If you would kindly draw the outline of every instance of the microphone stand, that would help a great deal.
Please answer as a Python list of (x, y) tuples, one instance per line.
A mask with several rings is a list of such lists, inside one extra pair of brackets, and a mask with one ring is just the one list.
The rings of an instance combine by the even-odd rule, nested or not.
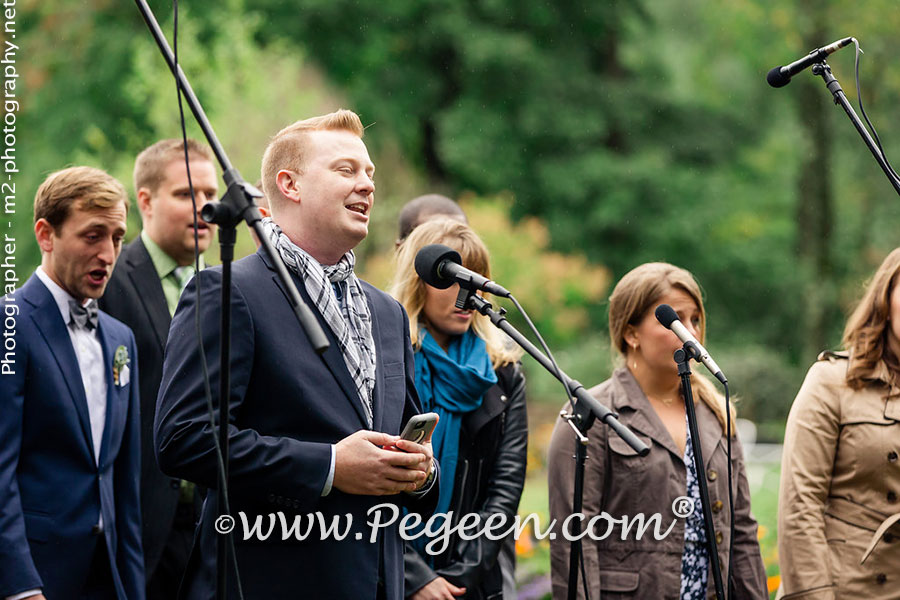
[(674, 357), (680, 375), (690, 434), (695, 466), (701, 499), (710, 565), (712, 569), (716, 593), (718, 600), (724, 600), (725, 596), (714, 528), (713, 518), (709, 498), (709, 494), (701, 446), (698, 426), (690, 379), (691, 373), (689, 361), (692, 357), (698, 361), (700, 357), (694, 345), (689, 342), (684, 344), (683, 348), (675, 350)]
[[(566, 385), (577, 401), (571, 415), (561, 413), (575, 433), (579, 442), (576, 448), (576, 466), (573, 502), (573, 514), (581, 512), (583, 501), (583, 492), (585, 465), (588, 439), (585, 434), (593, 424), (595, 419), (599, 419), (611, 428), (633, 449), (641, 456), (646, 456), (649, 452), (649, 447), (637, 438), (632, 431), (618, 421), (618, 416), (588, 393), (580, 382), (570, 378), (561, 369), (557, 369), (547, 357), (508, 322), (505, 309), (494, 311), (491, 304), (472, 290), (461, 287), (456, 303), (457, 307), (463, 309), (473, 309), (488, 317), (493, 324), (503, 331), (548, 371)], [(578, 565), (582, 554), (581, 537), (571, 542), (570, 566), (568, 594), (570, 599), (574, 600), (577, 592)]]
[[(231, 314), (231, 266), (237, 225), (244, 220), (254, 230), (275, 269), (288, 296), (297, 318), (314, 348), (321, 354), (330, 345), (316, 318), (299, 294), (284, 264), (262, 227), (260, 213), (253, 198), (263, 196), (258, 190), (245, 182), (236, 168), (230, 163), (186, 77), (178, 65), (155, 17), (145, 0), (135, 0), (137, 5), (190, 108), (202, 130), (223, 171), (223, 176), (227, 189), (221, 201), (205, 205), (201, 211), (202, 220), (219, 225), (220, 254), (222, 263), (221, 305), (221, 334), (218, 438), (224, 465), (218, 475), (217, 514), (224, 515), (227, 504), (226, 493), (229, 467), (228, 440), (230, 372)], [(217, 599), (222, 600), (227, 596), (227, 572), (226, 568), (229, 534), (217, 536)], [(215, 422), (210, 425), (215, 429)]]
[(891, 170), (882, 153), (847, 99), (838, 81), (832, 74), (830, 67), (824, 60), (812, 65), (812, 71), (814, 75), (821, 76), (827, 88), (833, 95), (835, 104), (840, 104), (875, 158), (881, 168), (892, 184), (896, 192), (900, 195), (900, 182)]

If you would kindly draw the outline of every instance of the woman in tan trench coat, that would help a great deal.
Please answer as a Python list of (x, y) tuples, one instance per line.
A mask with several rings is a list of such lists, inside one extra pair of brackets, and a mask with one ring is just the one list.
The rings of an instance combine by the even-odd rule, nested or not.
[[(662, 533), (672, 524), (672, 529), (662, 540), (653, 535), (653, 528), (638, 537), (634, 528), (624, 535), (621, 525), (606, 537), (607, 520), (593, 528), (599, 539), (583, 538), (584, 559), (591, 599), (698, 600), (716, 596), (707, 553), (698, 489), (679, 378), (672, 353), (682, 345), (676, 335), (658, 323), (653, 312), (661, 304), (671, 305), (684, 325), (702, 342), (706, 322), (699, 287), (690, 272), (666, 263), (648, 263), (634, 269), (623, 277), (610, 296), (609, 319), (611, 342), (626, 362), (608, 380), (589, 391), (652, 449), (642, 458), (599, 421), (590, 429), (584, 491), (583, 524), (603, 513), (613, 518), (660, 515)], [(695, 374), (692, 380), (704, 467), (700, 476), (707, 478), (720, 564), (724, 581), (729, 568), (730, 517), (729, 513), (724, 399), (705, 377)], [(735, 512), (734, 551), (731, 557), (733, 600), (762, 600), (767, 598), (764, 568), (757, 539), (757, 525), (750, 512), (750, 500), (740, 440), (732, 438)], [(567, 422), (557, 420), (549, 450), (549, 486), (551, 518), (557, 521), (556, 538), (551, 540), (551, 567), (554, 599), (566, 599), (569, 564), (569, 542), (563, 537), (561, 525), (572, 513), (575, 437)], [(685, 519), (673, 514), (679, 498), (686, 496), (695, 500), (693, 514)], [(580, 522), (570, 522), (569, 531), (579, 532)], [(583, 583), (579, 577), (579, 597), (583, 598)]]
[(847, 352), (827, 352), (811, 367), (788, 416), (783, 455), (779, 507), (778, 541), (782, 582), (778, 598), (811, 600), (860, 599), (873, 600), (900, 599), (900, 445), (900, 284), (900, 249), (896, 249), (883, 261), (846, 326), (843, 341)]

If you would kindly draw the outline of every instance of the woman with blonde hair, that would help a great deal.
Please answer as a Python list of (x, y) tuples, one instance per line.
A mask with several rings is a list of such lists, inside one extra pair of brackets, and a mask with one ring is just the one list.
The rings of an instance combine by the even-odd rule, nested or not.
[[(437, 412), (441, 417), (432, 439), (435, 455), (441, 466), (439, 499), (436, 513), (451, 513), (451, 525), (455, 527), (463, 516), (477, 512), (483, 524), (490, 515), (501, 514), (507, 519), (503, 531), (511, 526), (524, 484), (526, 466), (527, 430), (524, 377), (518, 359), (521, 354), (509, 346), (505, 337), (482, 315), (454, 307), (459, 287), (457, 283), (444, 290), (425, 284), (414, 272), (415, 255), (426, 245), (443, 244), (460, 253), (464, 267), (490, 278), (489, 254), (484, 244), (466, 224), (442, 217), (417, 226), (398, 249), (395, 279), (391, 291), (409, 314), (411, 339), (415, 353), (415, 382), (423, 410)], [(425, 547), (427, 540), (407, 544), (405, 556), (405, 594), (415, 600), (446, 599), (462, 596), (475, 599), (503, 597), (503, 578), (514, 570), (513, 538), (492, 540), (483, 535), (465, 541), (455, 534), (444, 551), (432, 556)]]
[[(661, 303), (670, 305), (688, 330), (703, 343), (706, 319), (699, 286), (690, 272), (667, 263), (649, 263), (638, 266), (619, 280), (609, 300), (609, 327), (612, 346), (625, 362), (604, 382), (589, 391), (652, 449), (643, 458), (598, 420), (587, 433), (589, 440), (584, 486), (582, 525), (604, 512), (613, 519), (661, 516), (661, 531), (675, 521), (669, 534), (661, 541), (648, 532), (638, 536), (634, 528), (604, 536), (606, 524), (582, 538), (584, 566), (591, 599), (641, 598), (699, 600), (715, 593), (700, 502), (698, 477), (707, 477), (723, 581), (729, 571), (729, 536), (732, 523), (728, 508), (728, 471), (725, 400), (707, 379), (694, 373), (691, 378), (705, 471), (696, 473), (679, 376), (672, 354), (683, 345), (674, 333), (659, 324), (654, 311)], [(734, 540), (731, 564), (733, 599), (767, 599), (765, 574), (757, 539), (757, 525), (750, 513), (750, 498), (740, 441), (732, 439), (732, 468), (734, 476)], [(559, 418), (552, 434), (548, 459), (551, 519), (562, 522), (572, 514), (576, 439), (569, 425)], [(570, 544), (562, 535), (551, 541), (551, 569), (554, 599), (567, 598)], [(694, 511), (683, 520), (673, 513), (679, 499), (690, 497)], [(584, 583), (579, 576), (578, 597), (584, 597)]]
[(887, 255), (845, 326), (842, 352), (823, 352), (810, 369), (790, 411), (785, 435), (779, 501), (778, 537), (781, 578), (780, 598), (850, 599), (900, 599), (900, 461), (900, 284), (900, 248)]

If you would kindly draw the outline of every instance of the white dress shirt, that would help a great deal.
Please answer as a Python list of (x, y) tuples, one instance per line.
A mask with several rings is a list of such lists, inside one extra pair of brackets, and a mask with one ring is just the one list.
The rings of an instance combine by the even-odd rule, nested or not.
[[(63, 321), (66, 325), (76, 356), (85, 393), (90, 420), (94, 457), (98, 464), (106, 417), (107, 403), (107, 382), (105, 378), (105, 367), (102, 348), (96, 328), (90, 331), (78, 327), (70, 321), (70, 314), (68, 302), (75, 299), (53, 281), (40, 266), (35, 270), (38, 277), (50, 291), (59, 308)], [(97, 302), (93, 299), (88, 302)]]

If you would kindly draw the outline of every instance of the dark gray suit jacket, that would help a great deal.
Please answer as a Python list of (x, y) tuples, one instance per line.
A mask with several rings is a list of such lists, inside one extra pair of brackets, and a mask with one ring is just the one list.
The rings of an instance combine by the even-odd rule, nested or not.
[(147, 249), (139, 237), (123, 248), (104, 295), (100, 300), (100, 308), (132, 329), (137, 343), (140, 373), (141, 451), (142, 462), (140, 488), (142, 502), (143, 536), (146, 575), (149, 580), (157, 565), (173, 523), (179, 495), (180, 480), (166, 476), (158, 467), (153, 448), (153, 426), (157, 394), (162, 374), (163, 355), (171, 319), (162, 286)]

